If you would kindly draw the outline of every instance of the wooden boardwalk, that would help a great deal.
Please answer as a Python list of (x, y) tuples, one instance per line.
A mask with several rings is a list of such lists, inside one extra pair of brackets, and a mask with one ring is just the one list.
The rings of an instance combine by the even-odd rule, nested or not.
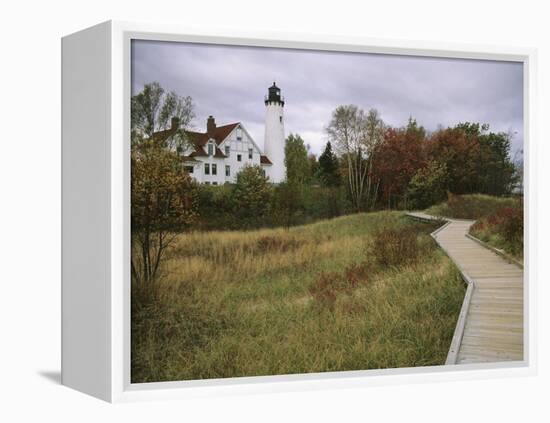
[[(468, 288), (447, 359), (447, 364), (475, 363), (509, 361), (523, 361), (524, 342), (523, 331), (523, 269), (514, 264), (509, 263), (505, 259), (466, 236), (473, 221), (465, 220), (443, 219), (447, 221), (446, 225), (433, 233), (432, 236), (459, 268), (468, 284)], [(407, 213), (412, 217), (424, 220), (434, 220), (432, 216), (421, 213)]]

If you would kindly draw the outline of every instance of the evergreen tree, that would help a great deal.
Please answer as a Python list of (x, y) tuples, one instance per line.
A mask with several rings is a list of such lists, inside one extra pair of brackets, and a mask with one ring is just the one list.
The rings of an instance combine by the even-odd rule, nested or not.
[(340, 179), (338, 159), (332, 150), (332, 147), (330, 141), (327, 143), (323, 152), (320, 156), (318, 161), (319, 165), (318, 176), (319, 174), (319, 179), (324, 185), (329, 186), (336, 186), (340, 185), (341, 180)]

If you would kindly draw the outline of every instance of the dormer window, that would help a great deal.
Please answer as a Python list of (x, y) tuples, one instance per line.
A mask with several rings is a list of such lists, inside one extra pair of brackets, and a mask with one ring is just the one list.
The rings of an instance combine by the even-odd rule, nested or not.
[(209, 142), (208, 145), (208, 155), (211, 156), (214, 154), (214, 146), (212, 142)]

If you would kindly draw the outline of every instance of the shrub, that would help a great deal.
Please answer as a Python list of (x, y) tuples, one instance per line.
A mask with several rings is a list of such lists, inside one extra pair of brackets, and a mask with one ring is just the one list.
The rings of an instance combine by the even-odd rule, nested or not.
[(523, 248), (523, 211), (522, 207), (503, 207), (490, 214), (478, 220), (470, 229), (471, 234), (488, 243), (498, 248), (502, 248), (509, 253), (519, 258), (522, 256)]
[(344, 187), (314, 187), (306, 192), (304, 200), (305, 215), (306, 214), (316, 219), (333, 218), (352, 212), (352, 206), (347, 197)]
[(274, 190), (274, 194), (272, 198), (271, 211), (271, 219), (273, 224), (277, 226), (282, 226), (289, 227), (299, 220), (303, 212), (304, 187), (298, 184), (285, 182), (278, 185)]
[[(323, 219), (332, 218), (351, 213), (352, 208), (346, 196), (345, 187), (303, 186), (299, 187), (283, 183), (276, 185), (268, 184), (265, 188), (267, 192), (262, 189), (264, 201), (261, 205), (261, 213), (255, 214), (250, 210), (257, 207), (252, 204), (243, 206), (244, 200), (249, 194), (240, 189), (237, 198), (233, 195), (237, 189), (236, 185), (227, 184), (219, 186), (205, 185), (197, 185), (198, 197), (198, 217), (192, 228), (199, 230), (223, 230), (246, 229), (265, 227), (288, 227), (310, 223)], [(235, 198), (239, 199), (238, 205)]]
[(337, 295), (336, 285), (335, 281), (337, 281), (340, 276), (336, 273), (322, 273), (317, 279), (309, 288), (309, 292), (312, 296), (316, 304), (322, 308), (326, 308), (333, 312), (335, 306)]
[(325, 308), (333, 312), (334, 310), (337, 298), (339, 294), (345, 294), (349, 295), (362, 284), (366, 283), (373, 270), (369, 262), (365, 262), (358, 264), (353, 264), (349, 266), (341, 273), (334, 272), (322, 273), (313, 284), (309, 286), (309, 291), (317, 305), (323, 309)]
[(290, 238), (278, 236), (270, 236), (266, 235), (259, 238), (256, 243), (256, 253), (262, 254), (275, 251), (280, 252), (285, 252), (296, 249), (303, 245), (306, 242), (294, 238)]
[(201, 184), (198, 190), (198, 202), (199, 216), (197, 225), (199, 229), (204, 230), (227, 229), (235, 229), (239, 228), (238, 224), (239, 220), (235, 218), (233, 211), (234, 207), (232, 193), (234, 188), (228, 184), (220, 186), (216, 186)]
[(506, 217), (502, 223), (502, 232), (506, 241), (512, 244), (516, 244), (521, 243), (521, 247), (523, 250), (523, 233), (524, 229), (523, 222), (523, 210), (519, 208), (507, 208), (502, 210)]
[(415, 261), (419, 256), (421, 252), (417, 240), (417, 232), (412, 228), (384, 228), (375, 233), (371, 253), (376, 263), (382, 266), (395, 266)]

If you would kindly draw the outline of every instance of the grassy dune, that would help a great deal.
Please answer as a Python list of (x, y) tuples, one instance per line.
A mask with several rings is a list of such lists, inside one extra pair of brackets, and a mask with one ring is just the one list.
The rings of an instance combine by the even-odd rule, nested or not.
[(464, 287), (455, 268), (428, 235), (434, 226), (414, 222), (395, 212), (382, 212), (348, 216), (294, 228), (251, 231), (194, 233), (181, 235), (170, 252), (161, 276), (154, 289), (132, 288), (132, 382), (143, 382), (400, 367), (444, 364), (464, 294)]
[(481, 194), (471, 194), (469, 195), (453, 195), (446, 201), (426, 209), (426, 213), (438, 216), (453, 218), (476, 220), (487, 216), (504, 207), (520, 207), (520, 199), (512, 197), (498, 197)]

